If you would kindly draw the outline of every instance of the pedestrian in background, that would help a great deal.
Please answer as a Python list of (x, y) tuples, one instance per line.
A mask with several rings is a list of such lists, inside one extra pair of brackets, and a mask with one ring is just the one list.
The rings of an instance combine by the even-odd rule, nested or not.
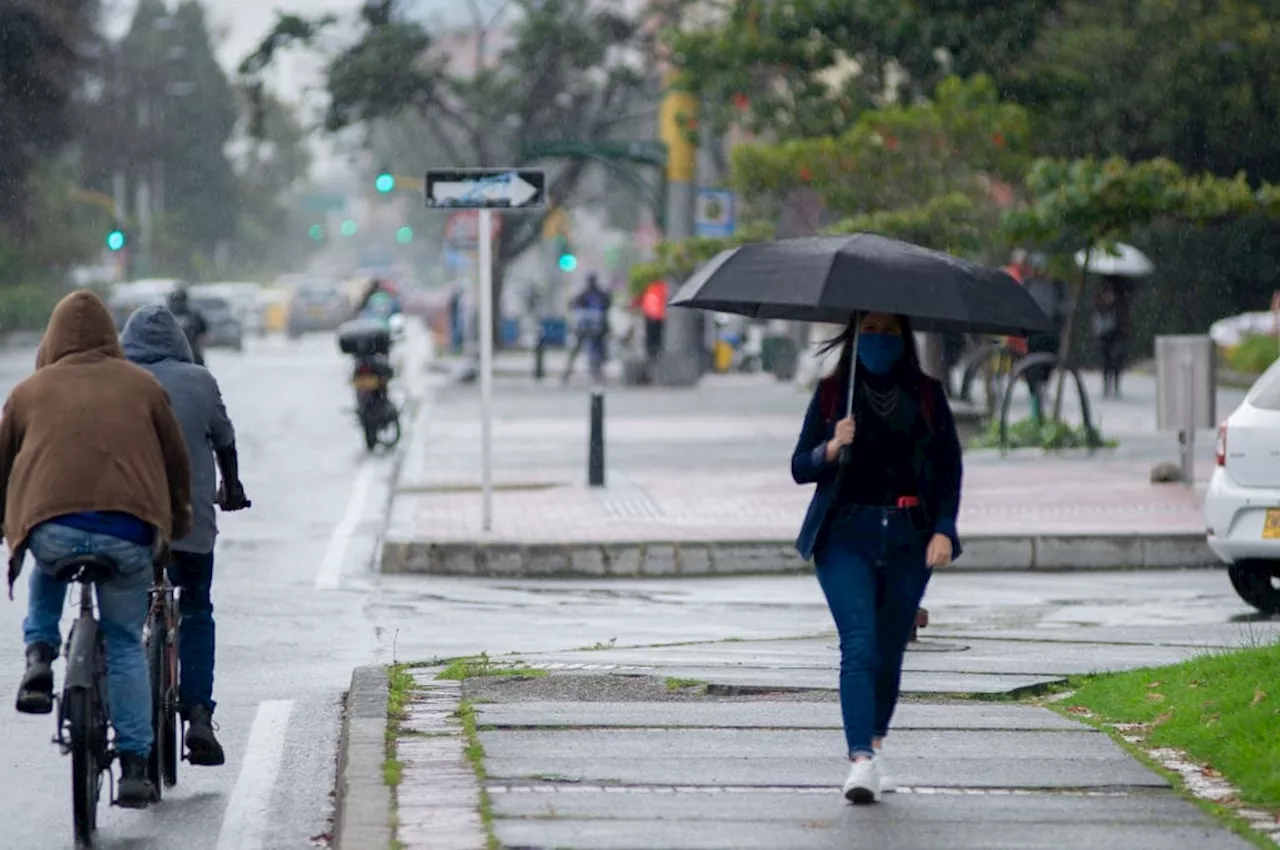
[(1127, 293), (1124, 283), (1104, 276), (1099, 283), (1093, 319), (1093, 330), (1101, 351), (1104, 388), (1104, 397), (1120, 397), (1120, 378), (1126, 364), (1128, 349), (1128, 329), (1129, 317)]
[[(830, 343), (827, 350), (841, 349), (837, 367), (815, 390), (792, 459), (792, 475), (797, 484), (817, 484), (796, 545), (801, 556), (815, 561), (816, 573), (838, 631), (841, 656), (839, 686), (847, 755), (852, 764), (842, 792), (853, 803), (872, 803), (894, 787), (880, 752), (898, 700), (904, 654), (921, 600), (934, 568), (946, 566), (961, 553), (956, 527), (962, 476), (961, 449), (943, 387), (921, 371), (909, 323), (904, 317), (870, 313)], [(856, 386), (852, 416), (845, 415), (851, 375)]]
[(608, 323), (612, 300), (609, 294), (602, 289), (594, 272), (587, 275), (586, 287), (573, 299), (571, 306), (574, 315), (575, 341), (562, 376), (562, 382), (568, 384), (577, 358), (585, 346), (593, 382), (599, 383), (603, 378), (603, 364), (606, 357), (605, 343), (609, 328)]

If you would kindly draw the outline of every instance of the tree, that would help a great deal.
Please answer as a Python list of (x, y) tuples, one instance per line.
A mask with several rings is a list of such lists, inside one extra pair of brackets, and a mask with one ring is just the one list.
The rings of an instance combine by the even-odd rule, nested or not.
[(238, 162), (239, 212), (233, 250), (233, 261), (236, 268), (246, 273), (264, 274), (269, 270), (282, 271), (300, 258), (302, 249), (308, 240), (303, 229), (306, 225), (293, 207), (287, 205), (287, 199), (306, 177), (311, 166), (311, 156), (305, 144), (306, 132), (292, 108), (265, 90), (259, 89), (251, 93), (239, 92), (240, 113), (244, 116), (255, 116), (260, 125), (251, 129), (244, 125), (242, 136), (249, 146)]
[[(331, 58), (326, 72), (330, 101), (324, 126), (331, 131), (413, 115), (446, 159), (440, 166), (506, 167), (532, 164), (521, 143), (563, 141), (595, 144), (608, 139), (626, 122), (640, 95), (652, 95), (654, 36), (645, 25), (652, 9), (634, 17), (588, 0), (514, 0), (504, 5), (506, 44), (495, 42), (497, 21), (478, 17), (470, 33), (471, 56), (462, 56), (447, 31), (435, 30), (402, 14), (397, 0), (375, 0), (361, 9), (358, 40)], [(240, 69), (253, 84), (281, 49), (295, 43), (313, 44), (333, 19), (310, 20), (285, 15)], [(541, 215), (507, 216), (495, 254), (495, 299), (499, 304), (505, 266), (541, 238)], [(588, 166), (587, 159), (568, 160), (555, 170), (547, 193), (557, 205), (568, 203)]]
[(219, 244), (235, 236), (239, 204), (236, 176), (225, 150), (239, 118), (234, 92), (216, 59), (202, 6), (195, 0), (185, 0), (171, 14), (161, 0), (140, 0), (126, 35), (106, 51), (101, 72), (101, 93), (85, 110), (83, 157), (88, 185), (110, 194), (116, 173), (123, 175), (130, 190), (146, 182), (153, 202), (156, 260), (174, 274), (192, 274), (216, 254)]
[[(1072, 297), (1059, 353), (1059, 363), (1067, 364), (1071, 354), (1072, 332), (1090, 261), (1098, 252), (1108, 250), (1114, 243), (1131, 239), (1134, 231), (1155, 222), (1174, 220), (1204, 224), (1231, 220), (1255, 214), (1274, 215), (1280, 205), (1280, 191), (1268, 184), (1254, 191), (1243, 173), (1229, 179), (1206, 174), (1187, 176), (1177, 164), (1167, 159), (1156, 159), (1132, 164), (1117, 156), (1103, 161), (1084, 159), (1071, 161), (1040, 159), (1027, 174), (1026, 187), (1032, 201), (1025, 207), (1007, 214), (1005, 224), (1009, 239), (1017, 243), (1036, 245), (1067, 255), (1083, 247), (1085, 258)], [(1059, 370), (1053, 419), (1061, 416), (1065, 370)]]
[(726, 13), (718, 23), (672, 30), (668, 39), (686, 85), (704, 100), (707, 121), (718, 131), (735, 124), (779, 138), (804, 138), (840, 135), (855, 123), (861, 113), (900, 93), (913, 98), (930, 95), (937, 84), (952, 74), (965, 77), (984, 72), (998, 80), (1031, 48), (1058, 0), (1007, 0), (998, 4), (979, 0), (863, 0), (857, 4), (832, 0), (779, 4), (761, 0), (731, 0), (723, 5)]
[[(992, 189), (1006, 181), (1017, 183), (1028, 161), (1029, 121), (1023, 109), (999, 100), (993, 81), (981, 75), (967, 81), (951, 77), (938, 86), (936, 98), (907, 105), (893, 104), (863, 113), (841, 136), (790, 140), (771, 145), (741, 145), (732, 152), (732, 181), (752, 214), (770, 224), (777, 199), (801, 187), (817, 193), (831, 219), (826, 232), (839, 233), (870, 231), (969, 256), (984, 257), (1003, 244), (999, 236), (1001, 211)], [(721, 247), (772, 237), (772, 228), (759, 223), (731, 241), (695, 240), (682, 247), (664, 244), (656, 266), (643, 272), (676, 275), (688, 271), (688, 257), (707, 259)]]
[(0, 231), (19, 239), (30, 235), (29, 203), (31, 199), (29, 176), (70, 140), (73, 95), (85, 66), (85, 54), (92, 43), (96, 4), (87, 0), (11, 0), (0, 6)]
[(1280, 29), (1273, 24), (1280, 12), (1276, 0), (1191, 0), (1177, 3), (1149, 0), (1090, 2), (1067, 0), (1054, 26), (1042, 28), (1035, 47), (1004, 80), (1007, 92), (1037, 115), (1037, 145), (1044, 154), (1067, 158), (1120, 156), (1133, 161), (1165, 156), (1189, 171), (1229, 176), (1243, 170), (1259, 182), (1280, 180), (1280, 135), (1276, 131), (1280, 107)]

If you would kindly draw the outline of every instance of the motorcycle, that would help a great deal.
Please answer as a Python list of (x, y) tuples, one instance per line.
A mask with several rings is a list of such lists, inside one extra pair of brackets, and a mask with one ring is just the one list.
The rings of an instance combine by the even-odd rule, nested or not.
[(351, 381), (356, 393), (356, 411), (368, 450), (373, 451), (380, 445), (388, 449), (394, 447), (401, 438), (400, 413), (388, 393), (389, 383), (396, 373), (390, 359), (392, 333), (384, 324), (373, 320), (359, 319), (342, 324), (338, 330), (339, 345), (341, 352), (355, 358)]

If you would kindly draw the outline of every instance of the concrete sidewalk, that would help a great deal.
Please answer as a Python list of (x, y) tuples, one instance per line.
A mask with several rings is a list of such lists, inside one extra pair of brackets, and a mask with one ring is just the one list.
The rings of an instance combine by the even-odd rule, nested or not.
[[(863, 846), (887, 850), (1091, 850), (1100, 846), (1142, 850), (1241, 850), (1250, 846), (1175, 793), (1163, 777), (1131, 758), (1105, 734), (1036, 705), (974, 700), (1046, 686), (1069, 673), (1175, 662), (1203, 650), (1188, 646), (1148, 646), (958, 639), (915, 643), (908, 655), (904, 700), (884, 754), (900, 789), (877, 806), (852, 808), (838, 793), (845, 767), (839, 705), (834, 692), (838, 657), (834, 637), (594, 650), (494, 659), (494, 666), (524, 664), (551, 672), (541, 677), (476, 676), (459, 683), (436, 680), (437, 669), (415, 670), (416, 686), (396, 747), (404, 778), (397, 790), (397, 838), (406, 850), (485, 847), (484, 810), (500, 847), (599, 850), (822, 850)], [(449, 711), (474, 718), (474, 740), (449, 719)], [(483, 782), (472, 767), (481, 759)]]
[[(586, 488), (588, 401), (584, 388), (500, 377), (495, 381), (494, 529), (482, 532), (479, 485), (478, 393), (468, 385), (441, 389), (409, 446), (393, 502), (382, 562), (383, 572), (477, 575), (608, 576), (725, 574), (782, 571), (803, 568), (791, 547), (810, 493), (790, 482), (788, 460), (807, 398), (801, 389), (763, 376), (708, 376), (697, 389), (610, 388), (606, 403), (606, 488)], [(1120, 440), (1119, 449), (1054, 457), (1034, 452), (968, 452), (960, 527), (966, 550), (958, 568), (1009, 569), (1202, 566), (1216, 562), (1205, 543), (1200, 494), (1179, 484), (1151, 485), (1150, 467), (1178, 456), (1175, 437), (1154, 432), (1154, 383), (1137, 374), (1127, 382), (1127, 399), (1096, 402), (1106, 436)], [(1198, 434), (1200, 484), (1211, 470), (1213, 433)], [(1225, 390), (1220, 401), (1224, 415), (1240, 394)]]

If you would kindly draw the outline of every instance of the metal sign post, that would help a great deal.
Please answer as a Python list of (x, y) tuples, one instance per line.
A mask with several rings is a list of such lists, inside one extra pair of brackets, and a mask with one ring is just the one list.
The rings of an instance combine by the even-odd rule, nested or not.
[(425, 180), (425, 198), (427, 207), (441, 209), (478, 209), (479, 318), (479, 378), (481, 397), (481, 459), (482, 527), (484, 532), (492, 531), (492, 501), (493, 491), (492, 468), (493, 339), (494, 309), (492, 278), (494, 210), (531, 210), (546, 206), (546, 179), (543, 171), (507, 169), (449, 169), (428, 171)]

